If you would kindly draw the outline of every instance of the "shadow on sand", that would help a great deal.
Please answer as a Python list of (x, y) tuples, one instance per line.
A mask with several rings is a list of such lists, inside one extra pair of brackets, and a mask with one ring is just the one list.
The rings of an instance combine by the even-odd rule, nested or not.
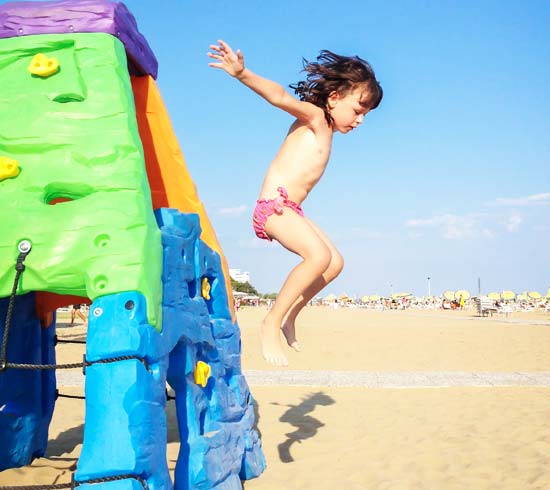
[[(82, 444), (83, 437), (84, 425), (80, 423), (80, 425), (70, 428), (62, 432), (54, 439), (49, 440), (47, 448), (46, 457), (48, 458), (65, 456), (68, 460), (73, 458), (68, 455), (80, 444)], [(75, 464), (77, 458), (75, 456)]]
[(285, 463), (293, 462), (294, 460), (290, 452), (291, 446), (296, 442), (300, 443), (304, 440), (314, 437), (319, 429), (325, 425), (322, 422), (308, 414), (312, 413), (318, 405), (322, 406), (326, 406), (334, 404), (335, 400), (321, 391), (307, 395), (299, 405), (288, 405), (288, 410), (280, 417), (280, 421), (296, 427), (295, 431), (286, 434), (287, 438), (285, 441), (278, 445), (278, 449), (280, 460)]

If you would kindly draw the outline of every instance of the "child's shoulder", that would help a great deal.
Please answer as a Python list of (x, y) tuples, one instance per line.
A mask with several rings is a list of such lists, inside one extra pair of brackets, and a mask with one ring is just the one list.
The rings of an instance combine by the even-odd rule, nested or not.
[(295, 139), (300, 139), (317, 138), (321, 137), (324, 139), (330, 136), (332, 136), (333, 132), (324, 119), (317, 121), (309, 121), (305, 122), (297, 119), (291, 125), (286, 136)]

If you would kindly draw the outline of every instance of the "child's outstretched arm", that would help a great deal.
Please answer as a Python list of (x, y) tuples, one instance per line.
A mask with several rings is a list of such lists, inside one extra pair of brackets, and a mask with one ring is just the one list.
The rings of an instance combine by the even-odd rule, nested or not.
[(299, 101), (289, 94), (281, 85), (277, 83), (257, 75), (245, 67), (244, 58), (240, 50), (235, 53), (228, 44), (219, 39), (218, 45), (211, 45), (210, 48), (214, 53), (209, 52), (208, 56), (219, 61), (218, 63), (209, 63), (210, 67), (222, 69), (248, 87), (266, 100), (272, 105), (285, 111), (302, 121), (310, 123), (325, 121), (324, 112), (318, 107), (308, 102)]

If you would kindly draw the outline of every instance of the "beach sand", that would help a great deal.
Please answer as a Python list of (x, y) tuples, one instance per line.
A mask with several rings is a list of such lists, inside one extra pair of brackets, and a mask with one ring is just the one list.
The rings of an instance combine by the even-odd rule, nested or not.
[[(323, 386), (250, 386), (258, 407), (260, 430), (268, 466), (263, 476), (244, 483), (245, 490), (314, 489), (435, 490), (550, 489), (550, 388), (526, 386), (519, 387), (387, 388), (339, 388)], [(477, 318), (472, 311), (379, 311), (314, 307), (306, 309), (298, 323), (298, 332), (304, 351), (300, 353), (289, 352), (290, 370), (376, 371), (380, 372), (449, 371), (529, 372), (550, 371), (550, 314), (516, 313), (507, 321), (503, 318)], [(0, 472), (0, 485), (49, 484), (68, 482), (76, 464), (82, 440), (85, 401), (61, 398), (57, 402), (51, 429), (47, 457), (38, 459), (29, 467)], [(264, 309), (244, 308), (238, 316), (243, 342), (243, 369), (273, 371), (260, 357), (258, 344), (257, 324), (265, 313)], [(167, 454), (170, 469), (174, 469), (178, 448), (176, 423), (173, 404), (168, 405), (169, 445)], [(58, 362), (80, 362), (83, 346), (62, 344), (57, 347)], [(86, 333), (82, 327), (58, 329), (60, 337), (82, 339)], [(83, 394), (80, 387), (59, 387), (63, 394)]]

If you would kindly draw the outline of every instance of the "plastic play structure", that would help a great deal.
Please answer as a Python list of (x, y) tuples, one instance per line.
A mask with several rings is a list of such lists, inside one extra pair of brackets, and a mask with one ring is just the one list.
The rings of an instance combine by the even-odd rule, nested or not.
[(187, 168), (156, 84), (157, 60), (123, 3), (104, 0), (66, 0), (39, 2), (9, 2), (0, 6), (0, 470), (22, 466), (45, 454), (56, 394), (55, 343), (56, 308), (75, 303), (90, 303), (85, 362), (85, 422), (83, 446), (74, 477), (75, 484), (86, 490), (172, 489), (166, 458), (166, 383), (175, 391), (177, 418), (181, 444), (175, 474), (175, 489), (241, 489), (241, 481), (258, 476), (266, 467), (255, 423), (253, 400), (240, 366), (240, 333), (234, 314), (227, 264)]

